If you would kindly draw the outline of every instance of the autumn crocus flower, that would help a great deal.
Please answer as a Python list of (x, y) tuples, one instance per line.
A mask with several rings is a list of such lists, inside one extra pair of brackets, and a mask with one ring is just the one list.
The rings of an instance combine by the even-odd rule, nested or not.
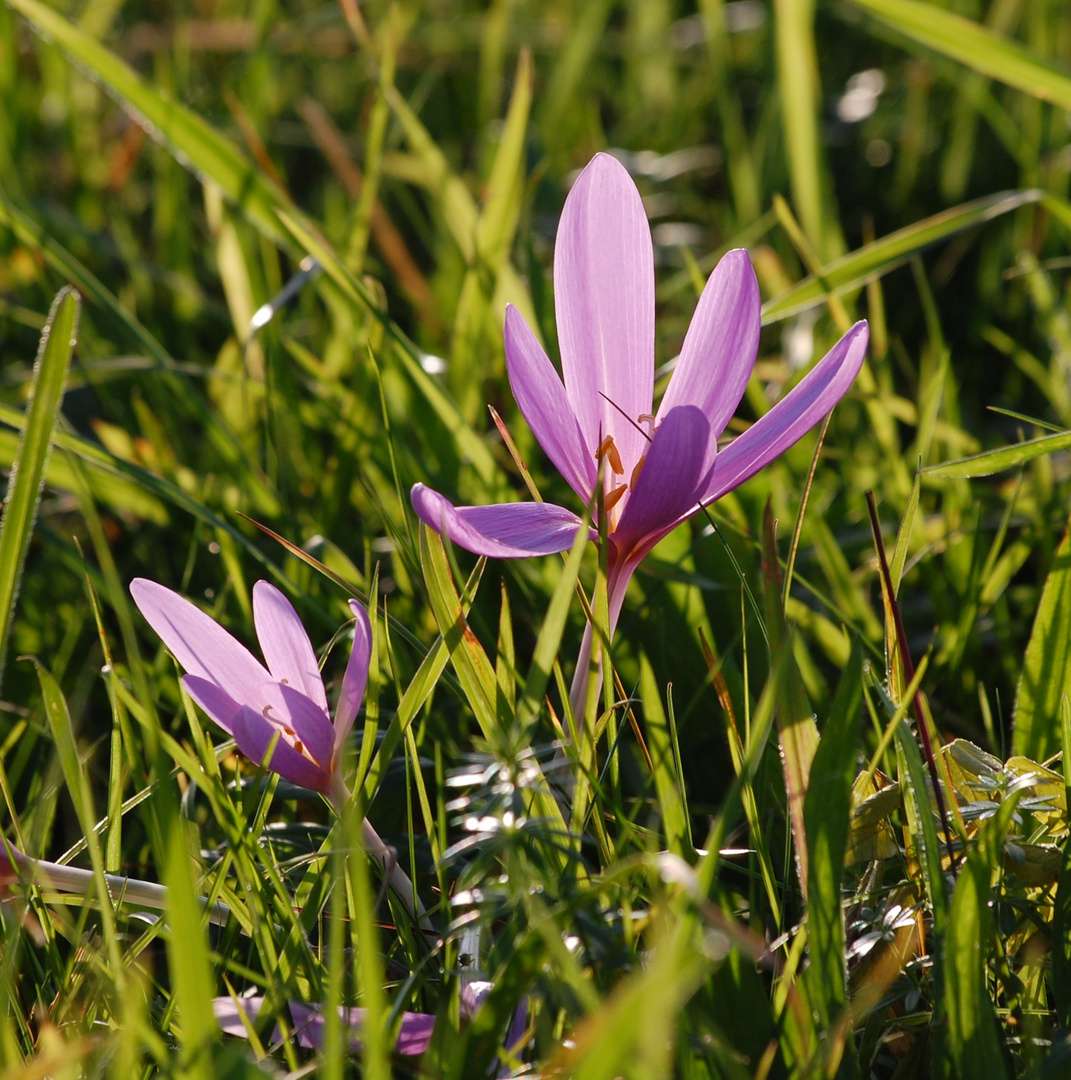
[[(134, 579), (129, 589), (140, 611), (184, 669), (183, 686), (197, 704), (235, 740), (239, 750), (256, 763), (262, 763), (275, 742), (266, 766), (286, 780), (329, 796), (339, 808), (349, 797), (341, 776), (341, 754), (365, 693), (371, 649), (371, 627), (367, 613), (357, 601), (349, 602), (355, 621), (354, 643), (345, 672), (332, 724), (324, 685), (312, 644), (293, 606), (279, 590), (266, 581), (258, 581), (253, 588), (254, 625), (267, 668), (219, 624), (184, 597), (148, 579)], [(395, 855), (366, 820), (362, 823), (366, 847), (387, 869), (391, 883), (412, 908), (414, 897), (411, 881), (397, 865)]]
[(239, 750), (256, 763), (262, 762), (273, 739), (277, 740), (267, 767), (295, 784), (331, 795), (343, 747), (365, 692), (372, 634), (367, 614), (356, 601), (349, 602), (356, 621), (354, 643), (345, 674), (334, 724), (331, 720), (324, 685), (312, 644), (293, 606), (281, 592), (265, 580), (253, 586), (253, 619), (267, 668), (219, 624), (184, 597), (150, 580), (134, 579), (129, 589), (140, 611), (187, 673), (181, 681), (189, 694), (220, 727), (234, 737)]
[[(599, 153), (583, 171), (567, 197), (557, 235), (554, 263), (554, 292), (562, 370), (561, 378), (519, 311), (508, 305), (505, 320), (505, 350), (509, 380), (519, 407), (544, 451), (585, 505), (592, 502), (602, 462), (604, 523), (609, 540), (608, 582), (611, 631), (616, 624), (629, 581), (637, 566), (658, 542), (695, 511), (731, 491), (795, 443), (831, 410), (851, 385), (863, 361), (869, 333), (865, 321), (853, 326), (795, 388), (741, 435), (719, 451), (718, 441), (744, 393), (757, 355), (760, 327), (760, 302), (756, 278), (745, 250), (730, 251), (713, 270), (696, 308), (670, 383), (657, 409), (653, 406), (655, 293), (651, 233), (640, 196), (627, 171), (612, 157)], [(548, 503), (515, 503), (459, 508), (421, 483), (410, 493), (415, 511), (424, 522), (470, 552), (493, 557), (521, 557), (563, 552), (570, 547), (582, 522), (573, 511)]]

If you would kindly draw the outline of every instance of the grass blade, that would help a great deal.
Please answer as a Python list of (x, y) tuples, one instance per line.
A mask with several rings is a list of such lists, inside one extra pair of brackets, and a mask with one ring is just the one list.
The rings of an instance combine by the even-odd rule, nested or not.
[(792, 639), (785, 622), (774, 524), (771, 506), (767, 503), (763, 520), (762, 569), (765, 587), (767, 624), (771, 657), (773, 665), (784, 664), (783, 677), (779, 679), (777, 719), (781, 748), (781, 756), (799, 879), (805, 898), (809, 882), (807, 839), (804, 822), (804, 809), (813, 759), (818, 745), (818, 732), (792, 652)]
[(1007, 1073), (988, 988), (986, 957), (992, 934), (992, 918), (989, 907), (991, 868), (988, 857), (989, 845), (984, 845), (971, 852), (959, 877), (952, 902), (944, 952), (945, 997), (948, 1023), (947, 1047), (957, 1074), (963, 1080), (1005, 1080)]
[(1071, 690), (1071, 638), (1067, 632), (1071, 622), (1071, 529), (1064, 535), (1045, 583), (1024, 659), (1015, 701), (1013, 744), (1014, 752), (1040, 762), (1056, 751), (1059, 745), (1059, 720), (1062, 700)]
[(21, 577), (37, 512), (55, 424), (59, 411), (76, 337), (80, 312), (80, 299), (72, 288), (63, 288), (55, 299), (41, 339), (33, 375), (32, 394), (19, 447), (9, 480), (0, 527), (0, 675), (2, 679), (5, 652)]
[(914, 40), (951, 58), (978, 72), (1066, 110), (1071, 110), (1071, 77), (1017, 43), (1000, 37), (985, 27), (939, 6), (914, 0), (853, 0), (856, 4)]
[(1061, 432), (948, 462), (940, 463), (923, 468), (922, 473), (939, 477), (956, 478), (972, 478), (986, 476), (1002, 471), (1020, 467), (1040, 456), (1071, 448), (1071, 432)]
[(1043, 198), (1044, 193), (1039, 190), (999, 192), (921, 220), (870, 243), (827, 264), (820, 276), (810, 276), (765, 304), (762, 310), (763, 324), (779, 321), (826, 300), (827, 289), (839, 294), (857, 288), (903, 264), (912, 255), (933, 244)]
[(682, 785), (683, 780), (678, 771), (673, 735), (661, 699), (661, 691), (647, 657), (641, 653), (640, 662), (640, 691), (643, 699), (646, 722), (647, 743), (651, 757), (653, 778), (665, 836), (666, 849), (674, 854), (686, 857), (691, 848), (686, 807)]
[(431, 604), (439, 629), (447, 646), (464, 693), (485, 738), (494, 743), (499, 726), (496, 713), (497, 683), (495, 672), (483, 648), (470, 628), (454, 585), (449, 564), (441, 538), (422, 524), (420, 528), (420, 555)]
[(811, 775), (804, 808), (809, 873), (807, 930), (810, 959), (808, 992), (826, 1028), (847, 1003), (844, 961), (845, 935), (841, 903), (841, 890), (851, 810), (853, 773), (858, 752), (862, 693), (862, 651), (856, 640), (811, 765)]

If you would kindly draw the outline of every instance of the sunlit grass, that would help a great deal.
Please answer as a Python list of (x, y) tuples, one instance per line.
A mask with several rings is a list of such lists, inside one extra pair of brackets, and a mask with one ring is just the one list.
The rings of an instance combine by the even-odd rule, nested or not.
[[(1071, 1050), (1071, 872), (1065, 868), (1071, 727), (1071, 559), (1067, 539), (1071, 362), (1067, 124), (1069, 13), (1053, 0), (980, 6), (861, 0), (850, 3), (593, 3), (181, 5), (166, 11), (94, 0), (82, 7), (13, 0), (0, 16), (0, 461), (14, 469), (0, 534), (1, 776), (7, 842), (44, 865), (1, 856), (0, 1067), (4, 1075), (494, 1075), (751, 1077), (1062, 1076)], [(588, 611), (605, 628), (605, 582), (592, 544), (568, 558), (483, 563), (418, 528), (407, 494), (417, 480), (475, 504), (568, 494), (517, 411), (504, 374), (502, 311), (512, 301), (556, 356), (551, 267), (556, 220), (575, 172), (601, 149), (619, 154), (644, 194), (658, 261), (657, 398), (707, 275), (725, 250), (746, 245), (761, 283), (765, 324), (757, 366), (729, 435), (763, 415), (858, 317), (871, 322), (870, 358), (818, 444), (816, 433), (658, 545), (631, 584), (598, 694), (575, 716), (567, 700)], [(345, 668), (350, 596), (377, 611), (369, 689), (342, 770), (355, 798), (346, 814), (241, 757), (181, 690), (178, 667), (139, 618), (126, 587), (139, 575), (184, 593), (249, 644), (252, 583), (267, 577), (290, 597), (309, 630), (333, 701)], [(394, 849), (429, 915), (424, 927), (361, 851), (360, 813)], [(436, 1018), (423, 1057), (393, 1052), (412, 1012)], [(260, 1004), (221, 1033), (212, 1001), (249, 995)], [(325, 1009), (325, 1025), (301, 1030), (303, 1005)], [(337, 1005), (365, 1009), (363, 1027), (340, 1023)]]

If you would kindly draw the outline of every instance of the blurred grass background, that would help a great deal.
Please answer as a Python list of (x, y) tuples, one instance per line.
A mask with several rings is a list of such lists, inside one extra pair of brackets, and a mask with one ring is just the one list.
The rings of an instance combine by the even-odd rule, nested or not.
[[(930, 656), (926, 684), (938, 729), (1006, 758), (1026, 645), (1069, 511), (1067, 447), (982, 479), (917, 470), (1071, 427), (1071, 312), (1068, 305), (1071, 13), (1059, 0), (805, 2), (801, 0), (380, 3), (246, 2), (38, 4), (16, 0), (0, 14), (0, 463), (13, 463), (39, 336), (56, 291), (71, 282), (86, 299), (46, 485), (11, 627), (0, 726), (4, 795), (26, 851), (58, 855), (84, 834), (66, 794), (34, 668), (14, 658), (36, 655), (60, 684), (99, 806), (115, 807), (166, 773), (155, 733), (190, 744), (173, 665), (135, 616), (125, 590), (130, 577), (149, 576), (200, 600), (244, 641), (250, 639), (249, 585), (267, 575), (289, 590), (319, 645), (345, 620), (342, 590), (253, 527), (253, 518), (309, 552), (367, 594), (374, 580), (392, 622), (379, 693), (386, 724), (435, 637), (406, 492), (419, 479), (464, 502), (524, 497), (523, 484), (485, 408), (501, 412), (546, 498), (569, 500), (518, 414), (505, 379), (500, 322), (506, 300), (519, 304), (554, 354), (551, 260), (557, 216), (573, 175), (600, 149), (618, 154), (637, 180), (652, 224), (658, 270), (658, 368), (675, 358), (704, 277), (729, 247), (748, 247), (767, 303), (760, 356), (733, 432), (770, 407), (856, 316), (872, 323), (869, 365), (833, 417), (808, 498), (787, 606), (795, 661), (821, 729), (855, 642), (867, 666), (886, 670), (884, 612), (863, 492), (875, 490), (890, 551), (899, 530), (900, 601), (914, 657)], [(666, 540), (635, 579), (619, 628), (614, 658), (625, 687), (673, 684), (675, 737), (697, 843), (736, 773), (703, 648), (717, 655), (738, 720), (753, 708), (770, 666), (736, 566), (759, 589), (761, 509), (770, 499), (785, 557), (816, 445), (813, 435), (712, 510)], [(374, 813), (402, 851), (409, 851), (415, 771), (429, 783), (444, 820), (441, 779), (471, 751), (479, 729), (449, 676), (413, 724), (411, 746), (380, 776)], [(498, 643), (501, 580), (510, 598), (519, 668), (526, 669), (561, 563), (490, 564), (470, 616), (485, 649)], [(107, 869), (153, 877), (154, 816), (143, 806), (126, 814)], [(259, 330), (251, 322), (312, 251), (328, 267)], [(204, 849), (237, 840), (202, 807), (186, 807)], [(781, 881), (792, 879), (785, 824), (770, 803), (772, 858)], [(1040, 761), (1060, 748), (1060, 728), (1052, 717), (1023, 750)], [(635, 746), (622, 753), (623, 792), (644, 792), (643, 756)], [(577, 614), (560, 653), (568, 671), (583, 629)], [(544, 718), (536, 742), (555, 736)]]

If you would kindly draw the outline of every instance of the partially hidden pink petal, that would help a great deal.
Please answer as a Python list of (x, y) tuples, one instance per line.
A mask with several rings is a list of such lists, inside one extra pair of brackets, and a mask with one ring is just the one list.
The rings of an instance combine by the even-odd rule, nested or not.
[(746, 251), (738, 249), (725, 254), (711, 274), (691, 320), (677, 364), (657, 414), (658, 422), (678, 405), (695, 405), (706, 414), (716, 440), (734, 413), (747, 385), (757, 354), (761, 324), (758, 282)]
[(511, 303), (506, 310), (504, 337), (507, 369), (512, 390), (522, 413), (547, 456), (585, 504), (590, 500), (597, 477), (597, 440), (587, 445), (560, 377), (522, 315)]
[[(403, 1012), (395, 1046), (395, 1053), (408, 1056), (418, 1056), (424, 1053), (430, 1043), (434, 1029), (435, 1017), (428, 1014)], [(290, 1007), (295, 1026), (299, 1044), (309, 1049), (323, 1049), (326, 1023), (320, 1008), (290, 1001)], [(344, 1024), (351, 1034), (350, 1045), (352, 1049), (360, 1049), (363, 1044), (360, 1036), (367, 1014), (364, 1008), (348, 1007), (339, 1010)]]
[(354, 641), (343, 679), (336, 711), (334, 729), (334, 758), (337, 762), (340, 751), (352, 727), (362, 702), (366, 688), (371, 651), (372, 631), (368, 614), (364, 607), (355, 600), (349, 600), (349, 606), (355, 618)]
[(709, 422), (701, 409), (694, 406), (678, 406), (669, 412), (654, 435), (648, 454), (611, 540), (623, 558), (644, 554), (684, 517), (698, 508), (698, 499), (705, 489), (710, 470), (708, 449), (712, 436)]
[(334, 728), (325, 710), (292, 686), (271, 681), (262, 687), (260, 700), (249, 705), (258, 707), (263, 715), (277, 726), (283, 726), (298, 740), (317, 764), (326, 771), (330, 770), (334, 747)]
[(256, 765), (262, 764), (272, 739), (278, 736), (268, 768), (287, 780), (300, 786), (326, 793), (330, 785), (330, 774), (299, 753), (284, 740), (276, 727), (259, 712), (247, 706), (242, 706), (235, 715), (233, 734), (239, 749)]
[[(252, 1027), (265, 1000), (264, 996), (254, 996), (235, 998), (229, 996), (217, 997), (212, 1000), (213, 1011), (217, 1022), (224, 1033), (241, 1038), (248, 1038), (247, 1026)], [(273, 1037), (273, 1042), (278, 1040), (277, 1032)]]
[(709, 504), (745, 481), (791, 446), (828, 414), (851, 386), (864, 361), (870, 330), (865, 321), (857, 322), (794, 388), (766, 414), (719, 453), (703, 502)]
[(646, 438), (634, 425), (652, 411), (655, 307), (653, 252), (650, 228), (639, 192), (624, 167), (608, 154), (597, 154), (577, 179), (566, 200), (557, 233), (554, 257), (554, 297), (565, 386), (588, 447), (598, 447), (605, 437), (612, 435), (628, 475), (646, 449)]
[(287, 683), (318, 704), (326, 714), (329, 707), (316, 656), (306, 630), (291, 603), (282, 592), (268, 582), (261, 580), (253, 586), (253, 615), (259, 642), (272, 677), (275, 681)]
[(244, 646), (206, 614), (185, 598), (157, 583), (139, 578), (131, 582), (130, 589), (133, 599), (144, 617), (188, 674), (199, 676), (225, 689), (232, 699), (240, 702), (255, 700), (256, 688), (272, 676)]
[[(411, 490), (411, 499), (415, 512), (428, 526), (447, 536), (457, 545), (476, 554), (499, 558), (517, 558), (558, 553), (569, 549), (582, 523), (579, 517), (562, 507), (547, 503), (515, 503), (468, 507), (456, 507), (434, 490), (418, 483)], [(592, 529), (589, 536), (594, 540), (597, 535)]]

